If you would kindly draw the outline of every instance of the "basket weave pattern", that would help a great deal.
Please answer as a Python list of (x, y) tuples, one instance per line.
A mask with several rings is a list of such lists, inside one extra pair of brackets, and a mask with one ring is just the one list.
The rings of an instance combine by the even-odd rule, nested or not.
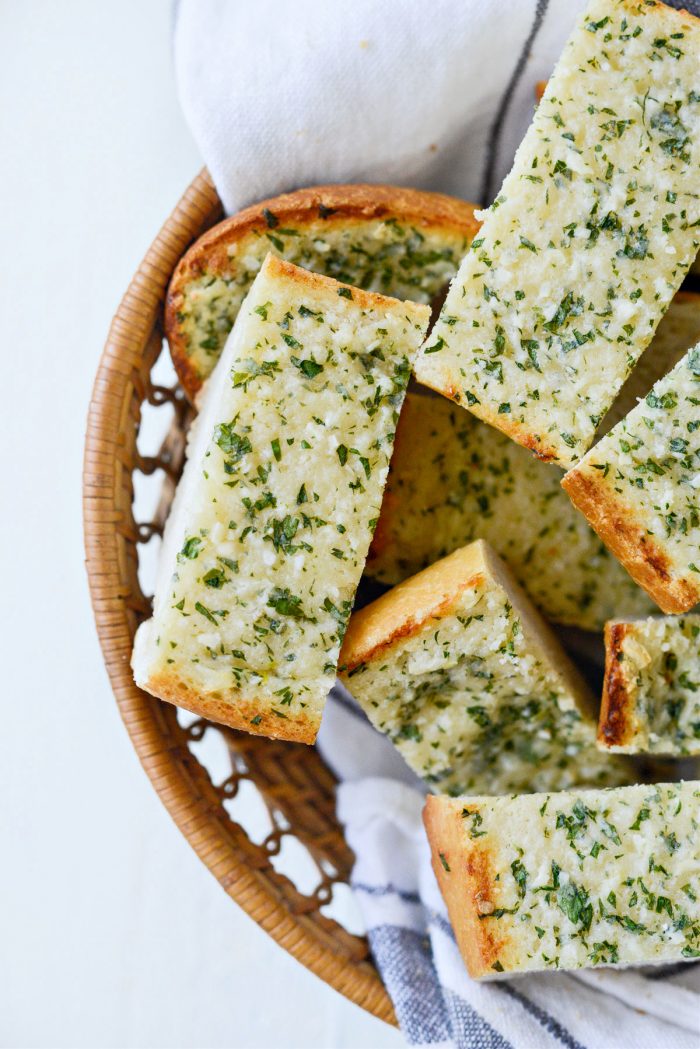
[[(182, 465), (189, 412), (179, 389), (155, 385), (150, 374), (163, 349), (161, 318), (166, 289), (177, 261), (192, 241), (223, 216), (220, 201), (206, 171), (192, 182), (153, 243), (130, 285), (113, 320), (96, 376), (89, 413), (85, 448), (83, 490), (86, 559), (93, 609), (106, 666), (120, 712), (146, 773), (182, 833), (226, 891), (268, 933), (294, 957), (350, 999), (387, 1022), (396, 1022), (390, 1000), (368, 953), (368, 942), (320, 911), (332, 898), (334, 886), (347, 880), (353, 858), (335, 816), (334, 779), (313, 748), (240, 734), (199, 720), (183, 726), (174, 707), (158, 701), (135, 686), (129, 665), (136, 627), (150, 614), (151, 602), (141, 589), (138, 570), (140, 546), (160, 534)], [(271, 831), (257, 844), (227, 810), (244, 781), (257, 788), (268, 810)], [(316, 888), (305, 894), (272, 863), (288, 837), (302, 844), (319, 870)], [(157, 456), (144, 456), (136, 443), (145, 406), (171, 406), (174, 421)], [(230, 750), (233, 772), (216, 784), (197, 754), (203, 735), (221, 732)], [(162, 496), (154, 520), (143, 523), (134, 521), (134, 476), (163, 474)]]

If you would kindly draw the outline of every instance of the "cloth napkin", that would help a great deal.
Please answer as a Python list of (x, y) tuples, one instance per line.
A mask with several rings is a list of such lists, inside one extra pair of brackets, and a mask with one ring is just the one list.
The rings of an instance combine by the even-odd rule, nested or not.
[(264, 197), (308, 185), (338, 182), (386, 182), (440, 190), (480, 203), (491, 202), (532, 114), (535, 82), (548, 77), (581, 5), (579, 0), (354, 0), (350, 4), (324, 0), (179, 0), (175, 29), (175, 58), (182, 108), (228, 213)]
[(700, 964), (686, 963), (642, 970), (606, 970), (537, 974), (484, 984), (469, 979), (458, 949), (432, 869), (421, 817), (425, 790), (386, 738), (377, 734), (343, 686), (337, 684), (327, 704), (318, 744), (325, 760), (341, 781), (338, 792), (338, 814), (356, 858), (351, 881), (367, 930), (371, 949), (409, 1044), (460, 1049), (696, 1049), (700, 1046)]
[[(487, 205), (495, 196), (531, 116), (536, 82), (548, 77), (583, 3), (579, 0), (305, 0), (180, 0), (175, 9), (174, 47), (181, 106), (228, 213), (270, 195), (310, 185), (337, 182), (387, 182), (443, 191)], [(325, 714), (319, 746), (341, 781), (338, 811), (357, 859), (352, 879), (368, 930), (371, 946), (409, 1043), (475, 1049), (546, 1049), (551, 1046), (579, 1049), (700, 1049), (700, 966), (670, 967), (645, 977), (638, 972), (538, 975), (486, 986), (468, 980), (429, 863), (421, 821), (422, 787), (387, 741), (375, 732), (347, 694), (337, 688)], [(700, 15), (700, 0), (677, 3)]]
[[(174, 42), (176, 72), (182, 109), (228, 213), (273, 194), (315, 184), (360, 181), (393, 183), (443, 191), (483, 205), (492, 202), (532, 115), (535, 83), (547, 79), (584, 3), (578, 0), (289, 0), (179, 0), (175, 9)], [(700, 0), (671, 0), (672, 4), (700, 15)]]

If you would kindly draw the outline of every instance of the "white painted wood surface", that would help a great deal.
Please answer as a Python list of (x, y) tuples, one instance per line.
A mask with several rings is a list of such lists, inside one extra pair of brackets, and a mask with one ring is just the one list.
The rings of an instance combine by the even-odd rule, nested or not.
[(0, 25), (0, 238), (3, 312), (2, 317), (2, 579), (3, 714), (0, 735), (0, 1042), (3, 1046), (140, 1047), (396, 1047), (403, 1043), (398, 1033), (351, 1005), (286, 955), (226, 897), (170, 821), (137, 762), (111, 697), (94, 633), (82, 561), (80, 483), (83, 431), (93, 375), (112, 312), (151, 239), (201, 162), (179, 112), (170, 59), (171, 0), (3, 1)]

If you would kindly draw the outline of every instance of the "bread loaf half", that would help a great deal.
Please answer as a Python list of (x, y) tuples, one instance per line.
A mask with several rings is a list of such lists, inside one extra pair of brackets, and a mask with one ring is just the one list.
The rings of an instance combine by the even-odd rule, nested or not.
[(175, 367), (188, 399), (193, 400), (214, 367), (247, 292), (269, 251), (302, 267), (334, 277), (340, 281), (383, 294), (429, 304), (454, 275), (478, 228), (472, 205), (441, 194), (387, 185), (326, 185), (299, 190), (251, 206), (207, 231), (187, 252), (175, 270), (167, 295), (165, 329)]

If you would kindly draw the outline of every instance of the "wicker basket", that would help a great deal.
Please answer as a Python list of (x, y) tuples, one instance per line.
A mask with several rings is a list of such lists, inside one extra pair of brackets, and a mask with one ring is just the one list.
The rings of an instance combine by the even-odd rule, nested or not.
[[(86, 434), (83, 489), (86, 561), (94, 613), (103, 654), (119, 709), (143, 767), (179, 828), (228, 894), (288, 952), (345, 996), (385, 1021), (395, 1023), (393, 1008), (370, 957), (366, 939), (351, 932), (327, 914), (334, 892), (347, 881), (352, 857), (335, 816), (334, 780), (315, 749), (241, 734), (189, 718), (134, 686), (129, 659), (136, 628), (150, 613), (150, 599), (143, 593), (138, 571), (151, 539), (160, 533), (182, 464), (188, 409), (177, 386), (158, 385), (152, 376), (163, 349), (161, 318), (166, 287), (178, 259), (193, 240), (222, 217), (221, 203), (206, 171), (192, 182), (144, 258), (114, 317), (95, 381)], [(315, 885), (301, 891), (280, 868), (280, 852), (293, 838), (313, 863)], [(171, 425), (156, 455), (144, 455), (137, 442), (144, 413), (165, 408)], [(252, 789), (264, 801), (265, 829), (254, 834), (235, 819), (235, 798)], [(136, 522), (134, 512), (135, 489), (142, 483), (141, 474), (149, 477), (160, 493), (151, 522)], [(232, 760), (218, 776), (205, 764), (201, 744), (205, 734), (225, 739)]]

